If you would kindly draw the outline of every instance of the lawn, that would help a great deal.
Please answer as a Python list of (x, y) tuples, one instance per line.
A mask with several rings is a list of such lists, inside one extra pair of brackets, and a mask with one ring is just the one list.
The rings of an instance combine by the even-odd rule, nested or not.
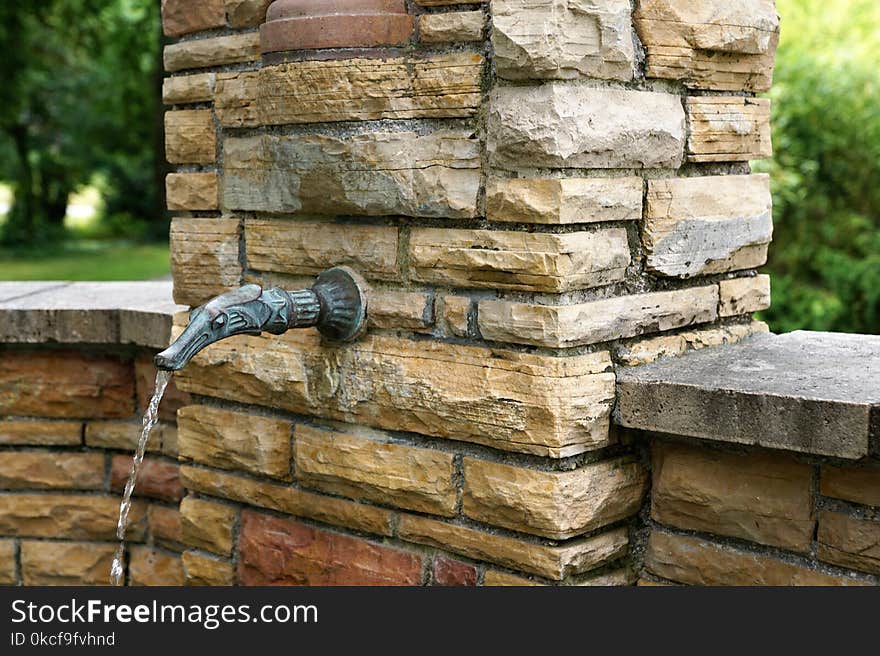
[(0, 280), (36, 281), (43, 280), (100, 281), (125, 280), (145, 280), (167, 276), (170, 271), (168, 246), (163, 244), (136, 244), (124, 242), (90, 241), (79, 240), (48, 248), (28, 250), (0, 250)]

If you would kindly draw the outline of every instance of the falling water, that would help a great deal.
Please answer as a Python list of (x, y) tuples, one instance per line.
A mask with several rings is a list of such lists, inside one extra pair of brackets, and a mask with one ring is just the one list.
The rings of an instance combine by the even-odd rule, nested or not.
[(143, 418), (143, 427), (133, 460), (132, 465), (121, 503), (117, 528), (117, 537), (119, 542), (112, 565), (110, 576), (111, 583), (116, 586), (122, 585), (123, 579), (124, 540), (131, 506), (131, 500), (140, 467), (143, 461), (150, 434), (158, 421), (158, 409), (166, 388), (172, 376), (171, 372), (159, 370), (156, 377), (155, 390)]

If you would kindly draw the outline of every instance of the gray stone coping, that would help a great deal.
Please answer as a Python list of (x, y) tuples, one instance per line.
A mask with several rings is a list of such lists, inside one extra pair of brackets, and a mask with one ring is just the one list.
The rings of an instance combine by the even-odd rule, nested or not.
[(880, 336), (852, 335), (801, 331), (783, 335), (761, 334), (737, 344), (710, 348), (640, 367), (621, 369), (618, 373), (618, 404), (614, 414), (617, 422), (625, 427), (849, 459), (858, 459), (868, 455), (880, 427)]
[(149, 282), (0, 282), (0, 343), (17, 344), (59, 343), (66, 344), (129, 344), (153, 348), (164, 348), (169, 343), (173, 315), (186, 307), (175, 304), (172, 299), (172, 283), (168, 281)]

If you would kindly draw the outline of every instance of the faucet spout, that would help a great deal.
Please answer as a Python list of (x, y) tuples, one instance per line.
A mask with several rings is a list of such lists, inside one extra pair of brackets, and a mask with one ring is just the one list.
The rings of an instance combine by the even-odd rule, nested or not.
[(165, 350), (155, 356), (154, 363), (159, 369), (173, 371), (181, 369), (200, 351), (211, 344), (231, 336), (242, 334), (258, 335), (262, 333), (281, 334), (293, 328), (317, 327), (323, 336), (334, 341), (352, 341), (362, 334), (366, 320), (367, 307), (366, 284), (358, 274), (347, 267), (335, 267), (322, 273), (310, 289), (289, 292), (278, 288), (263, 290), (260, 285), (250, 284), (216, 297), (204, 305), (191, 311), (189, 323), (180, 336)]

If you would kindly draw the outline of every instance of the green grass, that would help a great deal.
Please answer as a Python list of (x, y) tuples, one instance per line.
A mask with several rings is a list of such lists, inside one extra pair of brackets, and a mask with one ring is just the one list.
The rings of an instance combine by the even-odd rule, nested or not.
[(40, 250), (32, 249), (0, 250), (0, 280), (34, 281), (47, 280), (95, 281), (132, 280), (146, 280), (168, 275), (170, 270), (168, 246), (160, 244), (134, 244), (122, 242), (74, 241)]

